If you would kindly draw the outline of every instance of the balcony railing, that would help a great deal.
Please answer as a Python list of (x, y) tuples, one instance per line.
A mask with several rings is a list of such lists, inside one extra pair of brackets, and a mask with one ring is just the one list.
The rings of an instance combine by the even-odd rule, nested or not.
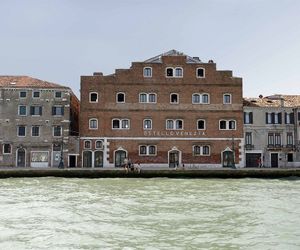
[(253, 150), (254, 149), (254, 145), (250, 144), (246, 144), (245, 147), (246, 150)]

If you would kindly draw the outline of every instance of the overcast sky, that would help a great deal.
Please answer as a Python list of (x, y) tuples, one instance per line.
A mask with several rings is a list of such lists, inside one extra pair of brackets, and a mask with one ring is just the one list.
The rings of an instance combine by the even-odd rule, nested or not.
[(300, 0), (152, 0), (10, 0), (0, 0), (0, 75), (26, 75), (70, 86), (77, 95), (79, 95), (80, 75), (90, 75), (97, 70), (109, 75), (117, 68), (129, 68), (132, 61), (142, 61), (172, 49), (175, 49), (191, 56), (198, 56), (205, 62), (212, 58), (217, 64), (217, 69), (233, 70), (234, 75), (243, 78), (244, 97), (255, 97), (262, 93), (264, 96), (276, 93), (291, 94), (300, 94)]

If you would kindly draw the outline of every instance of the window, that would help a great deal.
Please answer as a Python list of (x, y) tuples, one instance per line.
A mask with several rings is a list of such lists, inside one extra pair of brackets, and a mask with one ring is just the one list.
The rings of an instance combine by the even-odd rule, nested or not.
[(244, 124), (253, 124), (253, 113), (251, 112), (244, 112)]
[(3, 147), (3, 154), (11, 154), (12, 153), (12, 149), (11, 144), (4, 144)]
[(272, 112), (274, 113), (266, 113), (266, 124), (282, 124), (282, 114), (280, 113), (276, 113)]
[(143, 76), (146, 77), (152, 77), (152, 68), (150, 67), (145, 67), (143, 71)]
[(125, 103), (125, 94), (123, 93), (117, 93), (117, 95), (116, 99), (117, 103)]
[(205, 120), (201, 119), (197, 121), (197, 129), (200, 130), (205, 130)]
[(33, 91), (33, 95), (32, 93), (33, 98), (39, 98), (40, 96), (40, 91)]
[(52, 115), (57, 116), (63, 116), (64, 114), (64, 107), (62, 106), (53, 106), (52, 109)]
[(223, 104), (231, 104), (231, 94), (224, 94), (223, 97)]
[(40, 136), (40, 127), (38, 126), (32, 126), (31, 136), (36, 137)]
[(285, 124), (294, 124), (294, 113), (293, 112), (291, 113), (285, 113)]
[(173, 77), (173, 68), (166, 68), (166, 76), (169, 77)]
[(275, 133), (275, 146), (281, 146), (281, 134), (279, 133)]
[(84, 149), (91, 149), (91, 141), (89, 140), (85, 140), (84, 143)]
[(203, 68), (197, 68), (196, 70), (196, 74), (197, 78), (204, 78), (205, 76), (205, 69)]
[(146, 130), (151, 130), (152, 128), (152, 120), (150, 119), (145, 119), (143, 122), (143, 128)]
[(95, 118), (91, 118), (93, 119), (89, 119), (89, 129), (98, 129), (98, 120)]
[(268, 133), (268, 146), (271, 147), (281, 147), (281, 134), (279, 133)]
[(156, 94), (154, 93), (140, 93), (139, 96), (139, 102), (142, 103), (156, 103)]
[(170, 96), (170, 103), (173, 104), (178, 104), (179, 102), (179, 95), (175, 93), (172, 93)]
[(130, 124), (129, 119), (113, 119), (112, 122), (112, 129), (130, 129)]
[(26, 98), (27, 96), (27, 92), (25, 91), (20, 91), (19, 94), (19, 98)]
[(292, 146), (293, 144), (293, 133), (289, 132), (287, 134), (287, 146)]
[(53, 136), (58, 136), (56, 137), (61, 136), (62, 136), (62, 126), (54, 126), (53, 129)]
[(252, 133), (250, 132), (246, 132), (245, 135), (245, 144), (248, 145), (252, 145)]
[(219, 123), (219, 129), (222, 130), (235, 130), (236, 128), (236, 121), (234, 120), (220, 120)]
[(31, 106), (30, 109), (30, 115), (35, 116), (41, 116), (42, 114), (42, 107), (40, 106)]
[(20, 125), (22, 126), (19, 126), (17, 127), (18, 131), (18, 136), (21, 137), (25, 137), (26, 135), (26, 126)]
[(179, 67), (175, 68), (175, 77), (183, 77), (183, 69)]
[(139, 148), (139, 155), (144, 156), (152, 156), (156, 155), (156, 146), (152, 145), (140, 145)]
[(274, 146), (275, 145), (274, 140), (274, 133), (268, 133), (268, 146), (271, 147), (269, 146)]
[(196, 156), (209, 156), (210, 154), (210, 146), (206, 145), (194, 145), (193, 148), (193, 155)]
[(55, 94), (55, 98), (61, 98), (62, 96), (62, 92), (60, 91), (56, 91)]
[(22, 116), (26, 116), (27, 114), (27, 107), (23, 105), (21, 105), (19, 106), (18, 115)]
[(94, 92), (90, 92), (90, 98), (89, 96), (90, 103), (98, 103), (98, 93)]
[(168, 119), (167, 121), (166, 119), (166, 129), (169, 130), (182, 130), (183, 128), (183, 120), (179, 119), (173, 120)]
[(101, 140), (97, 140), (95, 143), (95, 148), (98, 149), (103, 149), (103, 141)]
[(198, 93), (194, 93), (192, 96), (192, 103), (195, 104), (209, 104), (209, 94), (205, 93), (202, 94)]

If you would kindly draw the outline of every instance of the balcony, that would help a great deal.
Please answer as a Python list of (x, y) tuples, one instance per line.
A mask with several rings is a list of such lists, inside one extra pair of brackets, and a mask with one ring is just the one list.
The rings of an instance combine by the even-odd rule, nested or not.
[(245, 150), (253, 150), (254, 149), (254, 145), (250, 144), (245, 144), (244, 148), (245, 146)]
[(267, 147), (269, 150), (280, 150), (284, 147), (280, 144), (268, 144)]

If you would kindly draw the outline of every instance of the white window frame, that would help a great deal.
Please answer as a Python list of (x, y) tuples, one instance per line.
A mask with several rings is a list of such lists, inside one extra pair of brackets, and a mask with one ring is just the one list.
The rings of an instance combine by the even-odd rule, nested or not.
[[(28, 112), (27, 114), (27, 106), (25, 105), (18, 105), (18, 115), (21, 116), (27, 116)], [(20, 107), (25, 107), (25, 115), (21, 114), (20, 113)]]
[[(193, 145), (192, 148), (193, 156), (199, 157), (197, 156), (202, 156), (206, 157), (211, 155), (211, 149), (210, 145)], [(203, 149), (204, 147), (208, 147), (209, 150), (209, 154), (204, 154), (204, 150)], [(195, 147), (200, 147), (200, 152), (199, 154), (195, 154)]]
[[(4, 143), (3, 146), (2, 150), (3, 154), (4, 155), (8, 155), (12, 154), (12, 150), (13, 152), (12, 148), (12, 144), (8, 143)], [(5, 145), (8, 145), (6, 144), (10, 145), (10, 152), (9, 153), (5, 153)]]
[[(219, 120), (219, 130), (236, 130), (237, 128), (237, 121), (233, 119), (228, 120), (224, 119), (220, 119), (222, 120)], [(225, 121), (226, 123), (226, 128), (225, 129), (221, 129), (220, 123), (221, 121)], [(235, 128), (233, 129), (229, 129), (229, 123), (233, 121), (235, 125)]]
[[(89, 103), (98, 103), (99, 101), (99, 96), (98, 92), (89, 92)], [(97, 96), (97, 100), (96, 101), (92, 101), (91, 99), (91, 95), (93, 94), (96, 94)]]
[[(96, 118), (90, 118), (89, 121), (89, 130), (97, 130), (98, 128), (98, 119)], [(96, 121), (96, 128), (92, 128), (91, 125), (91, 121), (94, 120)]]
[[(33, 90), (32, 93), (32, 98), (36, 99), (41, 97), (41, 91), (39, 90)], [(34, 93), (35, 93), (38, 92), (39, 93), (39, 97), (34, 97)]]
[[(103, 149), (104, 145), (102, 144), (104, 144), (103, 140), (96, 140), (95, 143), (95, 149)], [(101, 142), (101, 147), (97, 147), (97, 142)]]
[[(155, 145), (143, 145), (139, 145), (139, 156), (156, 156), (157, 154), (157, 146)], [(155, 154), (150, 154), (149, 151), (150, 146), (152, 147), (153, 146), (155, 149)], [(146, 147), (146, 154), (141, 154), (141, 147)]]
[[(184, 120), (182, 119), (166, 119), (166, 130), (184, 130)], [(182, 128), (178, 129), (176, 127), (177, 121), (182, 121)], [(168, 128), (167, 123), (168, 125), (168, 121), (173, 121), (173, 128)]]
[[(223, 104), (227, 105), (228, 104), (232, 104), (232, 94), (228, 93), (224, 93), (223, 96)], [(225, 96), (229, 96), (230, 98), (230, 102), (225, 102)]]
[[(152, 130), (152, 119), (151, 118), (147, 118), (143, 120), (143, 129), (146, 130)], [(146, 128), (145, 125), (145, 121), (146, 121), (149, 120), (151, 124), (150, 128)]]
[[(25, 125), (18, 125), (17, 128), (17, 137), (27, 137), (26, 136), (26, 130), (27, 130)], [(21, 135), (21, 136), (19, 134), (19, 128), (21, 127), (25, 127), (25, 135)]]
[[(111, 124), (111, 128), (114, 130), (129, 130), (130, 128), (130, 119), (126, 118), (118, 119), (120, 118), (113, 118)], [(114, 120), (118, 120), (119, 122), (119, 128), (113, 128), (113, 122)], [(123, 129), (122, 124), (124, 120), (127, 120), (128, 122), (128, 127), (124, 128)]]
[[(37, 125), (32, 125), (31, 128), (31, 137), (40, 137), (41, 135), (41, 126)], [(39, 135), (38, 136), (34, 135), (33, 134), (33, 127), (38, 127), (39, 129)]]
[[(166, 67), (165, 72), (165, 77), (168, 78), (173, 78), (175, 75), (174, 68), (172, 67)], [(169, 76), (168, 77), (167, 72), (168, 69), (172, 69), (173, 74), (171, 75), (173, 76)]]
[[(170, 104), (179, 104), (179, 94), (177, 93), (171, 93), (170, 96)], [(176, 95), (177, 97), (177, 102), (172, 102), (172, 95)]]
[[(177, 78), (183, 78), (183, 68), (181, 67), (175, 67), (173, 73), (174, 73), (174, 77)], [(179, 69), (180, 69), (182, 74), (179, 76), (176, 75), (176, 71)]]
[[(126, 96), (124, 92), (117, 92), (116, 95), (116, 103), (125, 103), (126, 101)], [(123, 94), (124, 96), (124, 101), (122, 102), (118, 101), (118, 96), (119, 94)]]
[[(60, 125), (54, 125), (53, 128), (53, 137), (62, 137), (63, 133), (62, 135), (62, 128), (64, 128)], [(59, 136), (55, 135), (54, 131), (55, 133), (55, 127), (59, 127), (58, 126), (60, 127), (60, 135)]]
[[(206, 120), (204, 119), (198, 119), (197, 122), (196, 127), (197, 125), (197, 130), (206, 130)], [(198, 124), (199, 121), (204, 121), (204, 128), (203, 129), (199, 129)]]
[[(196, 68), (196, 78), (205, 78), (206, 72), (205, 73), (205, 68), (201, 67), (197, 67), (199, 68)], [(202, 75), (204, 76), (198, 76), (198, 69), (202, 69), (204, 74)]]
[[(153, 104), (157, 103), (157, 94), (155, 93), (148, 93), (142, 92), (140, 93), (139, 94), (139, 103), (148, 104)], [(146, 102), (141, 102), (141, 95), (146, 95)], [(155, 95), (155, 102), (150, 102), (150, 95)]]
[[(143, 68), (143, 77), (147, 78), (151, 78), (152, 76), (152, 67), (147, 66)], [(146, 69), (150, 69), (150, 76), (146, 75), (145, 76), (145, 71)]]
[[(199, 105), (199, 104), (203, 105), (207, 105), (210, 104), (210, 94), (208, 93), (193, 93), (192, 96), (192, 104)], [(198, 95), (199, 97), (199, 102), (194, 102), (194, 95)], [(207, 104), (206, 102), (203, 102), (203, 95), (207, 95), (208, 99), (208, 100)]]
[[(83, 149), (92, 149), (92, 141), (90, 140), (84, 140), (83, 143)], [(90, 143), (90, 147), (89, 148), (85, 147), (85, 143), (88, 142)]]
[[(28, 97), (27, 96), (28, 92), (25, 90), (21, 90), (19, 93), (19, 97), (20, 99), (24, 99)], [(26, 97), (21, 97), (21, 92), (25, 92), (26, 93)]]

